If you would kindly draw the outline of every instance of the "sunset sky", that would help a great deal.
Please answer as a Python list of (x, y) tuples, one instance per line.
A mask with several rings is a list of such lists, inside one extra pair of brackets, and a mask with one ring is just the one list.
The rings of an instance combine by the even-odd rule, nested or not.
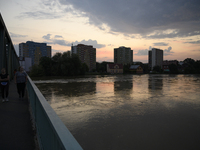
[(98, 62), (105, 61), (113, 61), (114, 48), (117, 48), (121, 46), (130, 47), (134, 52), (133, 61), (140, 61), (144, 63), (148, 63), (148, 50), (154, 47), (164, 50), (164, 60), (176, 60), (181, 61), (187, 58), (191, 58), (195, 60), (200, 60), (200, 0), (0, 0), (0, 11), (13, 43), (18, 54), (18, 44), (22, 42), (31, 41), (43, 43), (44, 42), (51, 46), (52, 46), (52, 54), (71, 50), (71, 44), (76, 45), (80, 43), (93, 46), (96, 50), (96, 59)]

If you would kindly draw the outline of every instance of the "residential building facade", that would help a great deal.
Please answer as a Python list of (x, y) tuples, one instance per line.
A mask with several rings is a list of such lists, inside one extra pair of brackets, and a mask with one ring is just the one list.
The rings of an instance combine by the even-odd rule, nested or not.
[(123, 72), (123, 65), (121, 64), (107, 64), (107, 73), (116, 74), (122, 74)]
[(152, 71), (153, 69), (153, 67), (156, 66), (160, 66), (162, 70), (163, 66), (163, 50), (155, 48), (151, 48), (153, 49), (149, 51), (149, 57), (148, 55), (149, 60), (148, 58), (150, 68), (151, 68)]
[(124, 64), (122, 65), (127, 64), (132, 64), (133, 62), (133, 50), (130, 49), (132, 48), (121, 46), (123, 47), (115, 48), (114, 49), (114, 63), (117, 64)]
[(32, 67), (31, 63), (31, 61), (32, 63), (31, 58), (27, 57), (19, 57), (19, 62), (21, 67), (22, 66), (26, 72), (29, 72), (30, 70), (31, 65)]
[(130, 70), (133, 74), (134, 73), (140, 74), (143, 73), (143, 68), (139, 65), (132, 65), (130, 66)]
[(79, 57), (82, 63), (86, 63), (89, 69), (89, 71), (93, 71), (91, 70), (96, 69), (96, 48), (92, 48), (94, 47), (90, 45), (78, 44), (77, 46), (73, 46), (72, 44), (71, 49), (71, 54), (77, 54)]
[(45, 56), (51, 58), (51, 46), (47, 46), (47, 44), (45, 43), (39, 43), (31, 41), (27, 41), (26, 43), (20, 43), (19, 46), (19, 57), (31, 58), (31, 65), (35, 65), (34, 64), (38, 65), (39, 63), (40, 58)]

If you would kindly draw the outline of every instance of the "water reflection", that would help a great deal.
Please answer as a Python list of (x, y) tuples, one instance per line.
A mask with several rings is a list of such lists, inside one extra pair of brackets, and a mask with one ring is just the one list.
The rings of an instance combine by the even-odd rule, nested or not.
[[(94, 82), (69, 82), (71, 83), (67, 83), (61, 84), (57, 83), (51, 84), (53, 83), (48, 84), (48, 86), (47, 88), (47, 84), (43, 83), (44, 84), (36, 84), (40, 90), (41, 88), (42, 90), (42, 94), (43, 92), (44, 96), (48, 95), (50, 93), (55, 93), (53, 94), (59, 96), (76, 97), (81, 96), (89, 94), (94, 94), (96, 91), (96, 83)], [(48, 100), (51, 101), (51, 99)]]
[(150, 75), (148, 81), (148, 83), (149, 87), (148, 87), (150, 91), (155, 90), (162, 90), (163, 84), (163, 76), (154, 75)]
[(200, 145), (198, 139), (200, 139), (200, 132), (199, 128), (200, 124), (200, 76), (188, 75), (141, 75), (143, 76), (130, 75), (122, 76), (100, 76), (83, 78), (75, 80), (67, 79), (55, 84), (42, 82), (37, 82), (37, 85), (61, 119), (72, 133), (84, 149), (91, 150), (99, 150), (144, 149), (199, 149)]
[(122, 91), (126, 90), (131, 91), (133, 87), (133, 81), (131, 80), (129, 81), (120, 81), (114, 82), (114, 92), (117, 93), (120, 91)]

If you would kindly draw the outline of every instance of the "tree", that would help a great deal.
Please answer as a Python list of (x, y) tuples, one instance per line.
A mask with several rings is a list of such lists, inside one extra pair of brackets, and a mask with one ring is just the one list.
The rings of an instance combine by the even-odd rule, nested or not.
[(184, 62), (184, 64), (192, 65), (192, 67), (195, 63), (195, 60), (190, 58), (186, 58), (183, 62)]
[(80, 74), (83, 75), (90, 70), (89, 69), (89, 68), (86, 63), (82, 63), (81, 70)]
[(38, 65), (34, 65), (31, 67), (30, 76), (35, 77), (39, 77), (44, 76), (44, 71), (42, 66)]
[(194, 68), (195, 64), (195, 60), (191, 59), (192, 58), (188, 58), (183, 61), (185, 66), (184, 73), (190, 74), (191, 72), (192, 74), (195, 73), (195, 66)]
[(130, 66), (132, 65), (129, 64), (125, 64), (127, 65), (123, 65), (123, 72), (126, 73), (130, 73)]
[(74, 54), (73, 56), (72, 54), (71, 63), (71, 75), (79, 75), (80, 73), (81, 68), (82, 64), (80, 58), (79, 60), (79, 56)]
[(100, 63), (98, 62), (96, 62), (96, 71), (99, 72), (100, 72)]
[(157, 65), (158, 66), (154, 66), (153, 69), (153, 71), (160, 73), (161, 73), (161, 67)]
[(52, 67), (51, 71), (52, 75), (59, 75), (57, 76), (62, 75), (61, 65), (62, 57), (62, 53), (56, 53), (52, 58)]
[(143, 72), (145, 73), (149, 73), (149, 65), (147, 64), (143, 64), (142, 69), (143, 67)]
[(44, 57), (41, 58), (40, 61), (39, 65), (35, 65), (32, 67), (31, 74), (33, 76), (51, 76), (49, 75), (58, 76), (70, 76), (84, 74), (89, 71), (89, 70), (88, 66), (84, 63), (82, 65), (80, 58), (79, 60), (79, 56), (75, 54), (71, 55), (70, 54), (69, 50), (68, 52), (60, 53), (56, 53), (52, 58)]
[(42, 67), (44, 71), (44, 75), (46, 76), (50, 76), (51, 74), (52, 63), (52, 59), (48, 57), (41, 57), (40, 59), (40, 63), (39, 63), (41, 67)]
[(200, 72), (200, 60), (197, 60), (194, 65), (196, 72), (197, 73), (199, 74)]
[(71, 57), (69, 52), (64, 52), (61, 57), (61, 63), (60, 67), (61, 71), (61, 75), (69, 75), (70, 74), (71, 62)]
[(170, 64), (169, 67), (170, 73), (178, 73), (178, 67), (174, 64)]

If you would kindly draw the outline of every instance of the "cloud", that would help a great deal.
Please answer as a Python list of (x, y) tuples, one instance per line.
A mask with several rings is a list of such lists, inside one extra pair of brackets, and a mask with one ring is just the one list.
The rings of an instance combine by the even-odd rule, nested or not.
[(64, 38), (60, 35), (55, 35), (54, 38)]
[[(29, 11), (22, 12), (18, 17), (22, 19), (25, 18), (30, 18), (42, 20), (51, 19), (56, 19), (64, 17), (67, 14), (63, 12), (66, 7), (62, 7), (58, 1), (56, 0), (40, 0), (37, 4), (33, 3), (32, 4), (31, 8), (28, 9)], [(24, 8), (23, 8), (23, 10), (28, 10)], [(31, 6), (31, 3), (30, 4)]]
[(17, 37), (17, 38), (22, 37), (27, 37), (27, 35), (23, 35), (17, 34), (10, 32), (10, 35), (12, 38)]
[(185, 43), (196, 44), (200, 44), (200, 40), (196, 41), (188, 42), (183, 42)]
[(57, 19), (62, 17), (63, 16), (52, 12), (37, 11), (31, 11), (33, 12), (24, 12), (20, 14), (22, 15), (18, 16), (18, 17), (22, 19), (24, 18), (28, 18), (41, 19), (41, 20), (46, 19)]
[(111, 44), (106, 45), (108, 46), (113, 47), (116, 45)]
[(139, 56), (148, 55), (148, 51), (150, 51), (146, 49), (144, 50), (138, 50), (138, 51), (135, 55)]
[(64, 52), (62, 50), (58, 50), (52, 49), (52, 52), (55, 53), (60, 52)]
[(64, 40), (53, 39), (52, 42), (52, 44), (56, 44), (64, 46), (68, 46), (70, 43)]
[[(25, 11), (21, 13), (17, 17), (21, 19), (28, 18), (32, 18), (38, 20), (45, 20), (50, 19), (48, 20), (61, 19), (65, 19), (73, 16), (73, 18), (76, 17), (84, 17), (85, 12), (81, 12), (78, 10), (74, 9), (72, 5), (63, 5), (58, 1), (60, 0), (38, 0), (40, 1), (35, 3), (37, 3), (36, 5), (32, 5), (30, 9), (28, 9), (28, 11)], [(23, 6), (20, 6), (24, 9), (22, 10), (26, 10)]]
[(171, 1), (161, 0), (142, 1), (138, 0), (117, 0), (113, 1), (101, 0), (102, 1), (96, 0), (58, 0), (62, 6), (72, 6), (71, 8), (84, 17), (88, 17), (88, 23), (97, 27), (102, 30), (106, 30), (103, 26), (106, 24), (109, 27), (110, 33), (120, 33), (125, 35), (130, 34), (139, 34), (142, 38), (157, 39), (163, 38), (185, 37), (197, 35), (200, 35), (200, 8), (200, 1), (196, 0), (190, 0), (192, 1), (184, 0), (175, 0)]
[(153, 43), (154, 46), (168, 46), (168, 43), (160, 42), (156, 43)]
[(166, 48), (164, 51), (164, 55), (166, 56), (169, 55), (173, 55), (171, 54), (175, 52), (170, 51), (172, 50), (172, 47), (170, 45), (167, 50)]
[(190, 0), (192, 1), (184, 0), (167, 0), (150, 0), (152, 1), (144, 0), (145, 1), (137, 0), (117, 0), (113, 1), (103, 0), (61, 0), (43, 0), (36, 6), (32, 6), (31, 10), (21, 13), (19, 17), (23, 18), (46, 19), (63, 19), (67, 18), (71, 16), (76, 17), (83, 17), (87, 19), (89, 25), (95, 26), (99, 29), (105, 32), (115, 35), (121, 34), (128, 37), (133, 38), (160, 39), (180, 37), (189, 37), (197, 35), (200, 35), (200, 1), (196, 0)]
[[(73, 42), (73, 46), (74, 45), (80, 44), (91, 45), (95, 48), (102, 48), (106, 46), (107, 45), (102, 44), (98, 44), (96, 40), (93, 40), (89, 39), (88, 41), (84, 40), (83, 40), (79, 42), (77, 41)], [(67, 45), (70, 46), (72, 45)]]
[(48, 35), (45, 35), (41, 38), (45, 38), (43, 39), (48, 40), (44, 43), (53, 44), (57, 44), (63, 46), (68, 46), (69, 42), (66, 41), (62, 39), (56, 39), (59, 38), (63, 37), (59, 35), (55, 35), (54, 38), (51, 38), (51, 34), (46, 34)]
[(109, 57), (102, 57), (98, 58), (97, 62), (101, 63), (104, 62), (113, 62), (113, 59)]
[[(151, 50), (153, 49), (151, 48), (153, 47), (149, 46), (149, 50), (148, 49), (142, 50), (138, 50), (136, 54), (133, 55), (142, 56), (148, 55), (148, 51)], [(172, 48), (170, 45), (168, 48), (163, 51), (165, 56), (169, 55), (173, 55), (171, 54), (175, 52), (170, 51), (172, 50)], [(160, 42), (161, 43), (157, 43), (155, 44), (154, 42), (155, 46), (157, 44), (157, 46), (160, 45), (158, 46), (163, 46), (158, 44), (162, 44), (163, 44), (164, 47), (166, 43)]]
[(51, 40), (50, 39), (51, 34), (46, 34), (48, 35), (43, 35), (45, 36), (41, 37), (47, 40)]
[[(79, 42), (79, 41), (72, 42), (64, 40), (62, 36), (60, 35), (55, 35), (54, 38), (51, 38), (51, 34), (46, 34), (48, 35), (45, 35), (41, 38), (45, 38), (43, 39), (48, 40), (44, 42), (50, 44), (57, 44), (63, 46), (71, 46), (72, 44), (74, 45), (83, 44), (87, 45), (91, 45), (95, 48), (102, 48), (106, 46), (107, 45), (101, 44), (97, 44), (99, 43), (95, 40), (90, 40), (92, 39), (87, 40), (89, 41), (83, 40)], [(61, 38), (63, 39), (60, 39)]]
[(200, 50), (191, 50), (194, 51), (200, 51)]

